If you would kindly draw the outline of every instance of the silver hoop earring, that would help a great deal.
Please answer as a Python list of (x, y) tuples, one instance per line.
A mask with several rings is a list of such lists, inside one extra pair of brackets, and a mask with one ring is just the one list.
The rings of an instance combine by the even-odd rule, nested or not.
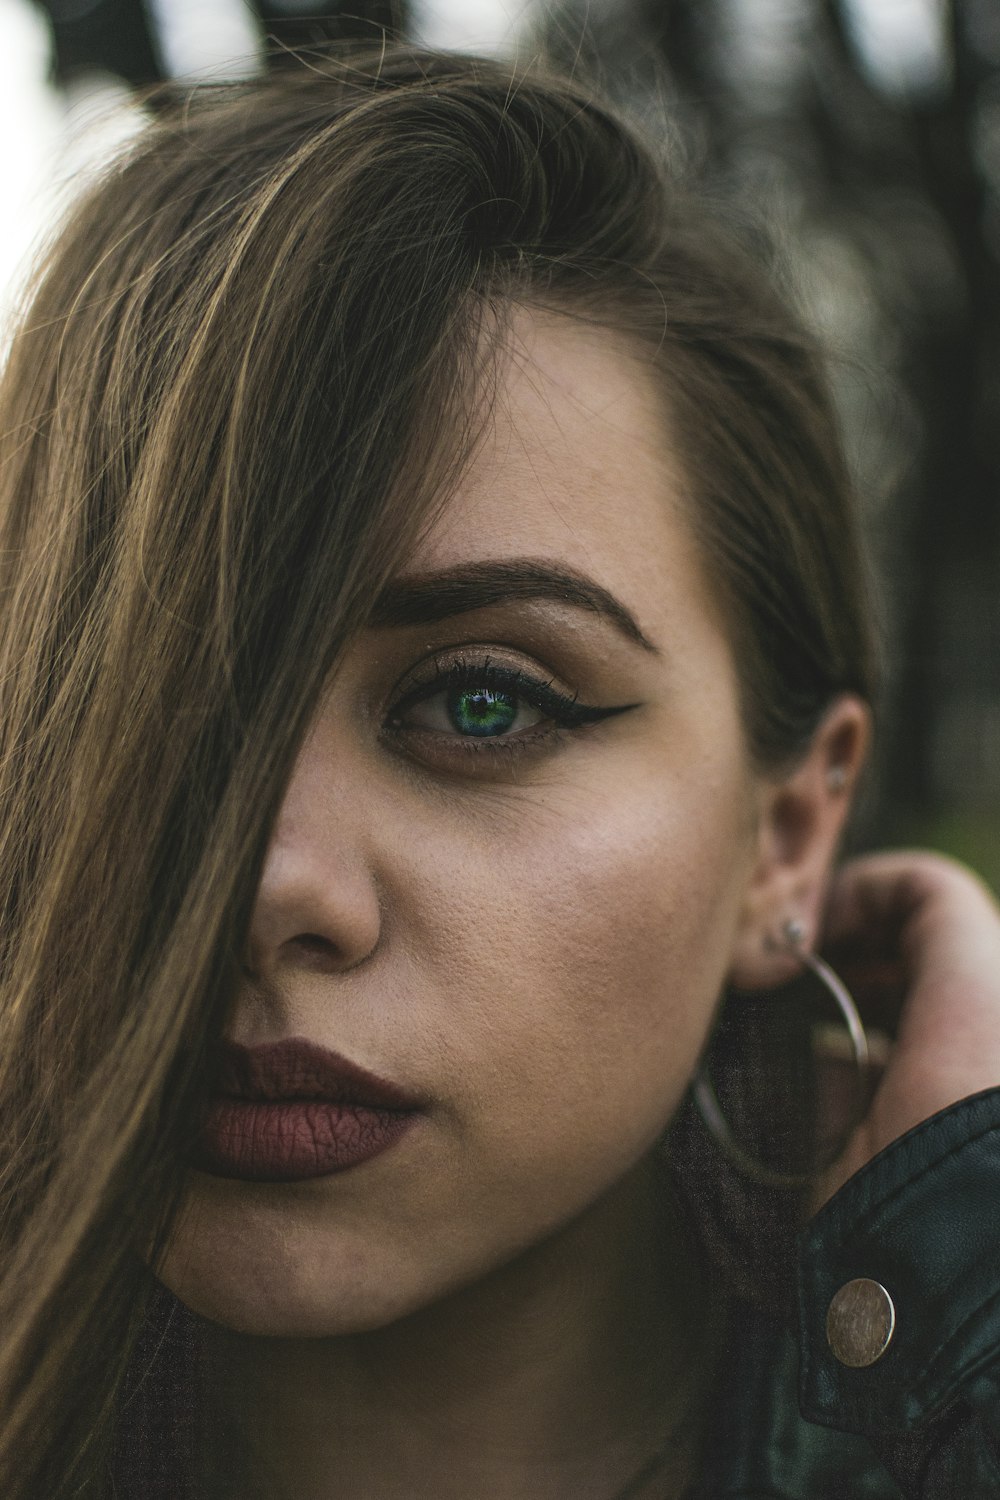
[(804, 947), (805, 931), (800, 921), (791, 919), (784, 924), (783, 934), (786, 944), (817, 977), (835, 1001), (847, 1026), (857, 1072), (857, 1097), (860, 1101), (843, 1140), (830, 1155), (829, 1159), (806, 1173), (788, 1173), (779, 1171), (744, 1151), (737, 1142), (723, 1113), (713, 1086), (707, 1074), (704, 1056), (700, 1061), (692, 1082), (692, 1097), (696, 1108), (710, 1134), (724, 1153), (743, 1174), (763, 1185), (780, 1188), (803, 1188), (811, 1184), (836, 1160), (867, 1107), (864, 1090), (869, 1061), (868, 1038), (855, 1004), (846, 987), (829, 965)]

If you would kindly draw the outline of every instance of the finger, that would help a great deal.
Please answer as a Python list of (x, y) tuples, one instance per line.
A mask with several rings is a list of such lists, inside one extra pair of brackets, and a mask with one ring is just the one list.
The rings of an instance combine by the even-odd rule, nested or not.
[(898, 954), (901, 931), (927, 895), (931, 874), (921, 853), (892, 853), (867, 856), (847, 863), (837, 872), (832, 883), (824, 916), (824, 941), (833, 946), (856, 950), (860, 957)]
[(988, 889), (963, 865), (935, 856), (897, 856), (890, 867), (859, 869), (854, 876), (866, 888), (871, 911), (874, 887), (881, 883), (881, 895), (894, 919), (905, 913), (899, 929), (899, 954), (906, 971), (906, 995), (896, 1025), (896, 1036), (912, 1093), (939, 1096), (945, 1102), (1000, 1082), (1000, 910)]
[(911, 966), (915, 959), (925, 961), (931, 940), (951, 952), (970, 941), (977, 943), (1000, 934), (1000, 914), (994, 896), (972, 871), (952, 859), (924, 851), (903, 851), (864, 857), (846, 864), (833, 880), (825, 915), (824, 942), (869, 961), (899, 959)]
[[(823, 936), (823, 950), (851, 990), (864, 1016), (895, 1034), (904, 1000), (918, 980), (925, 998), (964, 987), (969, 997), (965, 1005), (975, 1007), (975, 998), (1000, 970), (1000, 913), (991, 894), (972, 872), (952, 860), (920, 850), (870, 856), (846, 864), (832, 885)], [(918, 998), (912, 1009), (917, 1014), (926, 1007)]]

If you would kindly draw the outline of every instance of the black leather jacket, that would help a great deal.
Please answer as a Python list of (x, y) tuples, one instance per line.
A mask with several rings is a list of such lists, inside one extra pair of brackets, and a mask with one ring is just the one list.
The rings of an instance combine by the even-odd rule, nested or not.
[[(1000, 1500), (1000, 1091), (999, 1087), (969, 1097), (932, 1117), (896, 1141), (853, 1176), (807, 1225), (798, 1240), (798, 1313), (785, 1327), (771, 1314), (734, 1301), (729, 1311), (727, 1349), (701, 1476), (689, 1500), (990, 1500)], [(201, 1500), (190, 1456), (198, 1411), (196, 1318), (161, 1287), (126, 1386), (128, 1412), (118, 1431), (115, 1500)], [(897, 1322), (884, 1354), (865, 1368), (849, 1368), (836, 1360), (826, 1340), (826, 1314), (832, 1297), (847, 1282), (864, 1276), (890, 1292)]]
[[(890, 1145), (850, 1179), (807, 1224), (798, 1239), (798, 1317), (785, 1328), (743, 1304), (733, 1306), (729, 1356), (718, 1408), (721, 1414), (693, 1500), (967, 1500), (1000, 1500), (1000, 1086), (971, 1096), (926, 1120)], [(870, 1278), (891, 1294), (896, 1322), (884, 1353), (864, 1368), (839, 1363), (827, 1340), (827, 1311), (837, 1290), (856, 1278)]]

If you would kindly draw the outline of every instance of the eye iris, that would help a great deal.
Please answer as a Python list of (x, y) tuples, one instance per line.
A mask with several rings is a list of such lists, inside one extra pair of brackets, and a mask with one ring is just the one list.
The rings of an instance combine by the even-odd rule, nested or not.
[(517, 705), (513, 694), (480, 687), (471, 689), (453, 689), (448, 696), (448, 713), (453, 726), (463, 734), (482, 736), (498, 735), (507, 732), (516, 719)]

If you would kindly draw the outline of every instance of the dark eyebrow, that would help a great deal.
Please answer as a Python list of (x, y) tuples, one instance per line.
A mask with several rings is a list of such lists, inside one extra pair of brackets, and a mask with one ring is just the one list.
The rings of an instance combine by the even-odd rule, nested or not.
[(531, 559), (512, 559), (461, 564), (439, 571), (404, 576), (390, 583), (377, 598), (368, 623), (375, 628), (398, 627), (428, 623), (491, 606), (524, 600), (549, 599), (587, 609), (610, 621), (627, 639), (656, 654), (659, 650), (644, 634), (632, 614), (614, 595), (583, 573)]

